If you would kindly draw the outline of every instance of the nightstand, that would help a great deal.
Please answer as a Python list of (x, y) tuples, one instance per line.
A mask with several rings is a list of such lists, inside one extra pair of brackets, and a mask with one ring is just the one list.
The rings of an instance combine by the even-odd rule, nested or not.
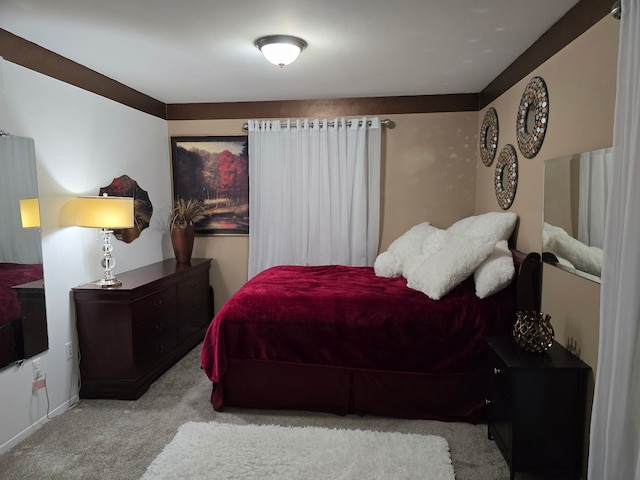
[(488, 438), (495, 440), (509, 467), (511, 480), (516, 479), (516, 472), (529, 472), (553, 474), (562, 474), (564, 478), (578, 479), (582, 468), (585, 426), (586, 390), (590, 367), (556, 342), (546, 353), (528, 353), (517, 345), (511, 336), (488, 337), (490, 378), (490, 397), (488, 401)]

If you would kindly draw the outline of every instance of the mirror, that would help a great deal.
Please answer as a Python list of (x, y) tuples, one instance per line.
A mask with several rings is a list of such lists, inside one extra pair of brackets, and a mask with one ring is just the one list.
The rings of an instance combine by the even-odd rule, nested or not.
[(134, 201), (134, 226), (127, 229), (117, 229), (113, 231), (114, 237), (126, 243), (130, 243), (140, 236), (141, 232), (145, 229), (149, 227), (150, 221), (153, 211), (153, 207), (148, 195), (147, 191), (141, 188), (135, 180), (126, 175), (123, 175), (117, 178), (114, 178), (110, 185), (100, 188), (99, 192), (99, 196), (106, 194), (110, 196), (127, 197), (133, 197)]
[(578, 153), (545, 161), (544, 168), (543, 223), (543, 256), (543, 261), (596, 282), (600, 281), (607, 195), (610, 187), (613, 163), (613, 148), (606, 148), (592, 151)]
[(501, 151), (495, 166), (494, 183), (496, 198), (500, 207), (505, 211), (510, 208), (514, 200), (517, 189), (518, 179), (518, 161), (514, 146), (508, 143)]
[[(41, 237), (39, 221), (39, 211), (34, 140), (27, 138), (4, 135), (0, 137), (0, 163), (3, 173), (0, 177), (0, 199), (2, 207), (0, 211), (0, 368), (22, 359), (28, 358), (48, 349), (48, 339), (45, 309)], [(37, 215), (30, 221), (21, 215), (30, 207), (37, 207), (32, 210)]]

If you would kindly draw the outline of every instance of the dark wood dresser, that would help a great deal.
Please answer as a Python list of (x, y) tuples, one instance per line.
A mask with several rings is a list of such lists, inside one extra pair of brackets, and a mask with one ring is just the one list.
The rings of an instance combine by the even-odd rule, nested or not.
[(193, 259), (188, 263), (177, 263), (174, 258), (116, 275), (123, 285), (118, 288), (104, 288), (92, 283), (81, 285), (72, 289), (76, 309), (80, 362), (81, 383), (80, 396), (86, 398), (138, 399), (160, 375), (203, 340), (207, 328), (213, 316), (213, 291), (209, 284), (209, 272), (211, 259)]
[(586, 414), (587, 377), (590, 367), (556, 342), (546, 353), (529, 353), (518, 347), (511, 335), (488, 338), (490, 350), (489, 366), (491, 378), (490, 387), (488, 430), (489, 438), (495, 440), (510, 468), (510, 479), (515, 479), (517, 472), (534, 472), (547, 475), (562, 475), (552, 477), (578, 479), (582, 468)]

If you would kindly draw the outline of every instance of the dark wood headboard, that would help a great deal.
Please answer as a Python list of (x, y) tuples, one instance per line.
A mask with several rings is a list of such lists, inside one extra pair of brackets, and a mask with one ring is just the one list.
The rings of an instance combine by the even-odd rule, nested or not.
[(541, 305), (542, 269), (541, 257), (539, 253), (525, 253), (515, 249), (511, 249), (517, 274), (517, 311), (540, 311)]

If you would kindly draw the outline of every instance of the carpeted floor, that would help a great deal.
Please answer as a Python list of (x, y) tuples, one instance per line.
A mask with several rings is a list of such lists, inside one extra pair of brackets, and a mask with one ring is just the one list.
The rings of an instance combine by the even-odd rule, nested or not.
[(487, 438), (486, 426), (457, 423), (350, 415), (346, 416), (308, 412), (272, 411), (229, 408), (224, 412), (215, 412), (209, 403), (210, 383), (199, 366), (199, 346), (152, 385), (149, 391), (137, 401), (97, 400), (81, 400), (77, 406), (50, 421), (30, 437), (0, 457), (0, 477), (4, 480), (24, 480), (28, 479), (49, 480), (138, 480), (144, 473), (146, 468), (173, 438), (180, 426), (186, 422), (217, 422), (241, 425), (256, 424), (291, 426), (310, 426), (438, 435), (447, 439), (457, 480), (503, 480), (509, 478), (508, 468), (495, 444)]

